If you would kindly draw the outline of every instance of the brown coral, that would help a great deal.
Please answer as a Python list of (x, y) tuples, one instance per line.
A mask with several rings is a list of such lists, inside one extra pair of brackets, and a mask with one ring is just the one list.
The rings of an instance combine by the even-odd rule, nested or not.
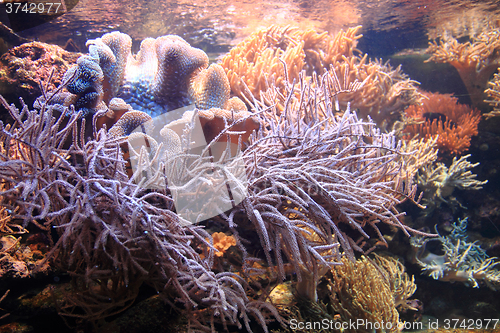
[[(242, 142), (246, 142), (253, 131), (259, 129), (260, 123), (257, 118), (251, 117), (252, 113), (248, 111), (244, 111), (236, 112), (218, 108), (212, 108), (208, 110), (199, 110), (200, 121), (205, 135), (206, 141), (210, 142), (214, 139), (225, 129), (227, 125), (234, 125), (230, 128), (230, 132), (225, 134), (226, 136), (221, 137), (219, 141), (224, 142), (230, 142), (237, 145), (241, 136)], [(224, 139), (227, 135), (230, 139)]]
[(478, 110), (472, 109), (466, 105), (459, 104), (457, 98), (447, 94), (431, 93), (425, 93), (427, 98), (423, 100), (422, 104), (418, 106), (411, 106), (406, 109), (406, 116), (411, 119), (413, 123), (406, 126), (404, 130), (405, 134), (403, 138), (408, 140), (416, 135), (426, 139), (438, 135), (437, 145), (441, 152), (457, 155), (469, 148), (471, 137), (478, 134), (477, 127), (481, 117)]

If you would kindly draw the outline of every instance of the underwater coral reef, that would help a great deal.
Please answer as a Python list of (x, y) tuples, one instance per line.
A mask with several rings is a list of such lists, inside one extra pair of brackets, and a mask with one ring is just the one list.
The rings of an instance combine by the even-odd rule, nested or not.
[[(50, 289), (56, 312), (75, 330), (98, 331), (139, 302), (145, 290), (165, 303), (164, 307), (178, 314), (184, 330), (198, 332), (288, 330), (292, 319), (324, 318), (341, 322), (363, 320), (391, 323), (387, 331), (400, 331), (407, 317), (414, 321), (421, 319), (422, 303), (413, 298), (419, 281), (411, 274), (420, 270), (436, 280), (497, 289), (499, 280), (498, 260), (467, 236), (466, 218), (446, 227), (445, 223), (431, 224), (449, 210), (453, 218), (466, 210), (465, 192), (481, 189), (486, 183), (470, 171), (480, 165), (462, 154), (471, 144), (481, 118), (478, 111), (457, 103), (456, 97), (424, 93), (400, 68), (369, 57), (357, 49), (361, 26), (334, 34), (274, 25), (253, 34), (212, 65), (206, 53), (174, 35), (143, 39), (136, 55), (132, 53), (132, 37), (117, 31), (87, 41), (88, 53), (79, 56), (74, 65), (61, 74), (66, 62), (39, 79), (40, 94), (32, 106), (21, 99), (17, 105), (0, 96), (0, 103), (9, 113), (13, 121), (0, 123), (0, 279), (22, 279), (56, 273), (68, 279), (63, 293)], [(272, 291), (289, 285), (286, 308)], [(444, 42), (432, 42), (430, 48), (437, 62)], [(397, 245), (399, 258), (371, 253), (382, 249), (393, 251)], [(495, 84), (490, 82), (489, 97), (495, 98)], [(407, 216), (406, 211), (420, 211), (419, 217)], [(28, 242), (25, 234), (37, 235)], [(451, 152), (454, 161), (445, 160)]]
[(478, 107), (484, 103), (485, 95), (484, 91), (487, 87), (487, 83), (498, 68), (499, 64), (499, 54), (500, 44), (498, 40), (499, 28), (497, 19), (484, 12), (477, 12), (472, 15), (464, 15), (470, 19), (456, 18), (450, 21), (443, 20), (433, 34), (427, 51), (432, 56), (426, 61), (431, 61), (451, 64), (458, 72), (469, 93), (469, 95), (474, 106)]
[[(361, 120), (348, 108), (342, 116), (336, 116), (332, 107), (339, 92), (322, 83), (337, 78), (335, 71), (326, 72), (313, 84), (303, 81), (301, 99), (296, 99), (291, 83), (287, 82), (288, 98), (280, 117), (274, 108), (256, 104), (254, 113), (245, 116), (259, 119), (260, 128), (248, 137), (248, 146), (241, 152), (248, 181), (246, 197), (232, 209), (215, 218), (226, 226), (242, 256), (241, 273), (212, 271), (215, 250), (212, 237), (201, 224), (186, 224), (176, 210), (171, 194), (177, 189), (166, 176), (164, 188), (151, 191), (145, 185), (144, 168), (153, 168), (150, 160), (141, 153), (139, 167), (130, 178), (127, 173), (122, 147), (132, 129), (146, 125), (158, 109), (128, 110), (109, 130), (97, 128), (98, 108), (113, 108), (110, 97), (102, 97), (121, 89), (112, 82), (121, 69), (109, 69), (108, 64), (123, 58), (102, 45), (120, 45), (108, 41), (115, 33), (90, 43), (90, 55), (81, 56), (76, 65), (65, 74), (65, 82), (55, 91), (45, 91), (32, 111), (26, 104), (20, 109), (1, 100), (16, 122), (2, 127), (2, 203), (13, 212), (11, 217), (27, 228), (33, 224), (42, 230), (55, 230), (57, 235), (45, 261), (72, 276), (72, 290), (58, 304), (61, 315), (95, 321), (127, 308), (133, 303), (142, 284), (150, 284), (171, 304), (189, 315), (189, 325), (214, 327), (214, 323), (244, 325), (248, 328), (251, 316), (265, 328), (268, 313), (281, 321), (281, 317), (270, 303), (254, 300), (249, 296), (257, 292), (244, 280), (252, 275), (252, 264), (256, 259), (249, 252), (247, 235), (257, 234), (266, 264), (282, 280), (286, 279), (285, 263), (291, 265), (306, 296), (314, 300), (314, 289), (321, 275), (344, 254), (354, 259), (354, 249), (361, 250), (370, 232), (383, 238), (377, 226), (380, 221), (421, 235), (402, 223), (395, 205), (415, 195), (415, 189), (399, 162), (406, 157), (394, 135), (381, 133), (373, 122)], [(176, 153), (159, 159), (157, 174), (179, 161), (183, 163), (182, 172), (208, 178), (215, 157), (205, 149), (199, 156), (193, 156), (185, 139), (190, 133), (192, 121), (187, 121), (181, 133), (181, 145)], [(221, 133), (208, 142), (208, 148), (232, 128), (227, 119)], [(198, 252), (200, 243), (211, 250), (203, 260)], [(224, 168), (225, 176), (237, 182), (230, 168)], [(91, 119), (92, 137), (87, 137), (87, 119)], [(185, 188), (192, 183), (184, 184), (184, 190), (206, 191), (204, 187)], [(206, 112), (196, 103), (195, 114)], [(158, 38), (181, 42), (179, 38)], [(221, 155), (219, 162), (231, 155)], [(237, 143), (242, 150), (242, 138)], [(232, 135), (243, 136), (241, 131)]]

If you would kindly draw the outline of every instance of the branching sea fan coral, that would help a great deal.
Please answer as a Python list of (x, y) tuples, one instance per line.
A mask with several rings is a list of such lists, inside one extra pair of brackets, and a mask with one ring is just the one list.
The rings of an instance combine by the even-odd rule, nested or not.
[[(58, 304), (62, 315), (91, 321), (106, 317), (131, 305), (143, 283), (152, 284), (167, 300), (172, 291), (176, 292), (175, 306), (194, 313), (189, 317), (190, 325), (203, 327), (208, 322), (214, 324), (215, 317), (223, 324), (236, 324), (241, 327), (240, 319), (250, 330), (248, 314), (253, 313), (265, 328), (263, 312), (272, 311), (279, 318), (272, 305), (250, 299), (247, 295), (248, 287), (242, 279), (235, 274), (227, 272), (216, 273), (211, 271), (213, 253), (203, 261), (195, 250), (195, 243), (212, 248), (206, 238), (211, 239), (211, 235), (198, 226), (182, 226), (177, 215), (172, 210), (172, 199), (163, 191), (150, 192), (131, 181), (125, 173), (125, 166), (120, 147), (126, 138), (109, 136), (104, 129), (95, 134), (96, 139), (85, 142), (81, 135), (84, 131), (76, 124), (80, 113), (73, 113), (69, 119), (65, 119), (64, 112), (57, 118), (52, 115), (52, 107), (41, 106), (40, 110), (31, 111), (25, 104), (20, 112), (14, 105), (10, 106), (2, 99), (3, 104), (10, 112), (16, 123), (1, 126), (0, 174), (5, 184), (0, 195), (4, 198), (3, 205), (15, 211), (12, 207), (20, 207), (13, 217), (24, 220), (23, 226), (33, 223), (43, 229), (55, 229), (59, 236), (48, 258), (58, 267), (68, 272), (74, 279), (73, 288)], [(71, 144), (69, 148), (64, 148), (69, 137)]]
[[(276, 264), (279, 275), (284, 278), (284, 262), (290, 262), (295, 268), (299, 281), (303, 277), (316, 281), (325, 268), (338, 261), (336, 242), (348, 257), (354, 258), (353, 251), (362, 249), (370, 235), (379, 237), (381, 242), (386, 243), (377, 225), (382, 222), (402, 228), (406, 232), (415, 232), (401, 222), (401, 215), (394, 206), (415, 195), (415, 188), (411, 182), (415, 170), (403, 167), (411, 159), (402, 149), (393, 133), (383, 134), (373, 122), (360, 119), (348, 109), (340, 117), (334, 114), (335, 97), (339, 91), (326, 83), (336, 77), (335, 72), (327, 72), (315, 82), (306, 82), (302, 74), (299, 81), (301, 92), (297, 99), (292, 83), (287, 83), (288, 96), (283, 112), (278, 112), (273, 108), (264, 108), (259, 114), (266, 126), (251, 139), (249, 147), (243, 152), (248, 177), (248, 195), (239, 206), (226, 217), (230, 226), (237, 227), (237, 211), (243, 212), (252, 223), (259, 236), (269, 264)], [(314, 295), (306, 290), (303, 295), (314, 299)]]
[(399, 319), (399, 311), (407, 309), (415, 309), (411, 307), (409, 299), (417, 289), (414, 279), (408, 276), (402, 263), (396, 259), (388, 257), (375, 256), (374, 260), (363, 256), (358, 260), (354, 262), (344, 259), (342, 265), (332, 269), (332, 277), (328, 286), (331, 291), (332, 306), (340, 315), (342, 321), (350, 321), (363, 320), (369, 323), (385, 323), (384, 328), (380, 329), (367, 326), (354, 329), (346, 329), (345, 332), (400, 332), (404, 325)]

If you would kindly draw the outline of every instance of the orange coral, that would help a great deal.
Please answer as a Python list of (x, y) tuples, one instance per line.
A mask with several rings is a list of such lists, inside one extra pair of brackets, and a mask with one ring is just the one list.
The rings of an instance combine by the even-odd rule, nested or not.
[(277, 108), (282, 112), (285, 102), (285, 83), (299, 82), (299, 75), (303, 69), (308, 80), (313, 80), (313, 73), (322, 74), (327, 70), (334, 70), (338, 72), (340, 86), (357, 81), (364, 83), (355, 91), (338, 95), (339, 105), (344, 108), (350, 103), (351, 108), (358, 110), (360, 115), (365, 117), (369, 116), (383, 127), (390, 127), (394, 121), (398, 119), (406, 106), (418, 103), (421, 97), (416, 88), (417, 82), (410, 80), (399, 68), (393, 68), (387, 63), (375, 60), (369, 60), (367, 55), (361, 56), (362, 52), (355, 47), (362, 36), (359, 32), (362, 26), (341, 30), (334, 37), (325, 32), (320, 33), (313, 29), (302, 30), (295, 27), (274, 25), (264, 29), (259, 30), (233, 48), (221, 61), (221, 66), (225, 69), (233, 94), (250, 101), (263, 99), (269, 105), (276, 103), (276, 97), (265, 96), (270, 86), (276, 86), (279, 90)]
[(225, 233), (221, 232), (216, 232), (212, 234), (213, 241), (213, 245), (218, 251), (214, 254), (219, 257), (223, 256), (225, 252), (229, 247), (237, 245), (236, 244), (236, 239), (232, 236), (227, 236)]
[(470, 140), (472, 136), (478, 134), (477, 126), (481, 118), (479, 110), (471, 109), (468, 105), (459, 104), (457, 99), (449, 94), (429, 93), (425, 93), (426, 99), (418, 106), (412, 105), (406, 109), (406, 116), (414, 121), (406, 125), (404, 132), (405, 134), (404, 139), (408, 140), (417, 135), (423, 138), (429, 138), (438, 135), (437, 146), (441, 152), (447, 152), (453, 154), (459, 154), (467, 149), (470, 145)]
[[(233, 48), (222, 60), (221, 65), (225, 69), (233, 92), (237, 95), (252, 99), (252, 95), (260, 99), (260, 91), (266, 91), (271, 83), (282, 88), (285, 75), (282, 61), (286, 64), (289, 81), (297, 80), (301, 70), (305, 69), (309, 76), (313, 71), (322, 72), (331, 64), (353, 56), (355, 52), (360, 53), (355, 47), (358, 39), (362, 36), (358, 33), (361, 27), (350, 28), (345, 32), (341, 30), (334, 39), (325, 32), (319, 34), (315, 29), (301, 30), (295, 27), (273, 25), (267, 28), (259, 30)], [(245, 85), (247, 86), (251, 95), (245, 90)]]

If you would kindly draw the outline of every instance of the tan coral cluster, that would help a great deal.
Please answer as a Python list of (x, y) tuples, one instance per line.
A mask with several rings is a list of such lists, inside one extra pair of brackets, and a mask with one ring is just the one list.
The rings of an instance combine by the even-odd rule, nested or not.
[[(394, 69), (390, 65), (368, 59), (367, 55), (360, 56), (361, 52), (356, 49), (357, 40), (363, 36), (359, 33), (361, 26), (350, 28), (346, 31), (341, 30), (333, 37), (326, 32), (320, 33), (313, 29), (303, 30), (293, 27), (272, 26), (259, 30), (233, 48), (222, 60), (221, 65), (226, 70), (233, 93), (250, 101), (254, 98), (272, 100), (262, 95), (272, 84), (280, 88), (283, 101), (285, 95), (284, 82), (297, 82), (302, 69), (309, 78), (314, 73), (321, 74), (332, 68), (338, 72), (341, 79), (340, 85), (357, 80), (365, 83), (357, 91), (339, 96), (339, 102), (344, 108), (349, 101), (352, 107), (358, 109), (363, 116), (369, 115), (381, 125), (384, 121), (391, 125), (406, 106), (416, 103), (420, 100), (420, 95), (416, 89), (416, 82), (408, 79), (399, 68)], [(278, 109), (283, 110), (285, 101), (278, 104)]]
[(411, 179), (417, 174), (418, 170), (433, 163), (437, 160), (438, 151), (437, 146), (437, 136), (425, 139), (421, 138), (415, 138), (406, 141), (404, 140), (401, 141), (401, 149), (403, 152), (401, 159), (403, 163), (407, 177)]
[[(246, 97), (251, 100), (253, 95), (258, 99), (261, 91), (265, 91), (273, 84), (283, 89), (285, 69), (280, 59), (286, 63), (290, 80), (298, 80), (298, 75), (306, 64), (306, 52), (307, 48), (318, 44), (326, 35), (311, 34), (289, 26), (272, 26), (266, 29), (259, 30), (233, 48), (222, 60), (221, 64), (228, 76), (232, 91), (237, 95)], [(308, 43), (303, 39), (307, 37)]]
[[(181, 197), (185, 183), (194, 174), (203, 175), (212, 179), (210, 192), (216, 198), (222, 197), (219, 187), (221, 180), (225, 190), (226, 177), (218, 174), (232, 169), (230, 165), (237, 167), (241, 162), (239, 158), (232, 160), (249, 138), (251, 133), (260, 128), (260, 122), (253, 113), (245, 110), (228, 110), (217, 108), (212, 108), (208, 110), (189, 110), (182, 113), (180, 118), (172, 121), (168, 119), (170, 113), (153, 118), (141, 111), (127, 111), (112, 127), (108, 133), (114, 138), (128, 136), (128, 151), (132, 170), (128, 175), (144, 188), (164, 189), (166, 185), (165, 178), (168, 179), (168, 186), (171, 192), (175, 197), (178, 189)], [(189, 216), (192, 207), (178, 208), (178, 215)], [(214, 161), (223, 164), (224, 168), (214, 168)], [(194, 194), (190, 192), (184, 195), (193, 198)], [(208, 182), (201, 181), (198, 185), (205, 186)], [(233, 199), (236, 199), (236, 191), (233, 191)], [(195, 182), (191, 180), (190, 185), (194, 186)], [(196, 162), (198, 158), (203, 162)], [(209, 200), (214, 203), (218, 200)]]
[(485, 114), (484, 115), (486, 119), (500, 115), (500, 74), (496, 73), (494, 77), (488, 84), (488, 88), (485, 92), (487, 96), (486, 102), (493, 107), (493, 111)]
[(335, 312), (339, 313), (342, 321), (354, 321), (361, 320), (365, 322), (380, 325), (384, 323), (384, 328), (356, 327), (356, 330), (346, 330), (346, 332), (371, 332), (375, 331), (396, 332), (401, 331), (402, 324), (399, 320), (398, 310), (413, 309), (408, 303), (409, 299), (417, 289), (413, 279), (404, 272), (404, 266), (396, 259), (376, 256), (374, 261), (362, 255), (362, 258), (354, 262), (343, 257), (341, 264), (332, 269), (333, 277), (329, 284), (332, 299), (331, 303)]
[[(472, 103), (477, 106), (481, 106), (484, 99), (484, 91), (487, 87), (487, 82), (500, 65), (500, 40), (498, 37), (500, 33), (500, 27), (497, 22), (479, 21), (475, 21), (475, 26), (473, 28), (461, 28), (460, 20), (447, 22), (441, 33), (436, 36), (429, 44), (427, 51), (432, 56), (426, 61), (432, 61), (440, 63), (448, 63), (455, 67), (470, 95)], [(466, 35), (470, 39), (465, 42), (460, 42), (458, 38)], [(453, 22), (462, 29), (454, 29), (454, 25), (449, 27), (450, 22)], [(483, 17), (487, 17), (487, 13), (484, 13)]]
[(349, 75), (351, 82), (354, 78), (365, 83), (359, 91), (352, 93), (343, 94), (339, 96), (340, 103), (345, 106), (349, 102), (353, 108), (357, 109), (363, 117), (370, 116), (378, 125), (384, 129), (390, 129), (394, 122), (398, 120), (407, 106), (416, 105), (421, 101), (422, 96), (417, 88), (418, 82), (410, 79), (402, 71), (400, 66), (394, 68), (387, 62), (382, 64), (381, 60), (368, 60), (366, 55), (356, 64), (357, 58), (351, 59), (349, 67), (354, 73)]
[[(214, 253), (216, 257), (223, 257), (228, 249), (232, 246), (236, 246), (237, 245), (235, 237), (231, 235), (229, 236), (222, 232), (215, 232), (211, 235), (213, 242), (212, 246), (216, 250)], [(201, 258), (206, 258), (206, 250), (208, 250), (208, 246), (202, 246), (198, 247), (205, 252), (199, 254)], [(204, 239), (210, 244), (210, 238)]]
[(455, 188), (465, 190), (477, 190), (482, 189), (482, 187), (488, 180), (482, 181), (475, 179), (478, 176), (469, 170), (479, 165), (479, 163), (470, 163), (467, 159), (471, 155), (466, 155), (457, 159), (455, 156), (449, 168), (444, 163), (429, 164), (425, 165), (421, 168), (417, 177), (417, 181), (419, 188), (423, 189), (425, 194), (424, 202), (428, 207), (430, 212), (441, 204), (449, 202), (453, 205), (459, 204), (452, 195)]

